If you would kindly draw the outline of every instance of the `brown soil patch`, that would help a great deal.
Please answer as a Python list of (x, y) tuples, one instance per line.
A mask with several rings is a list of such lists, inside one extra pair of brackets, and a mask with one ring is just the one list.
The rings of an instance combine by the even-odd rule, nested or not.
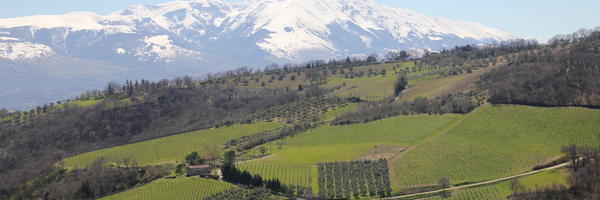
[(382, 145), (378, 145), (373, 148), (353, 159), (351, 160), (369, 160), (373, 161), (378, 160), (382, 158), (388, 159), (388, 160), (408, 148), (408, 147), (404, 146)]

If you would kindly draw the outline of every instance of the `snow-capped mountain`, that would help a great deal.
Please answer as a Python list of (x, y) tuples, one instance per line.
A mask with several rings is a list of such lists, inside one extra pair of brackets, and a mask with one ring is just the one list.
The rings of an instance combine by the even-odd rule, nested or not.
[[(0, 20), (0, 69), (9, 67), (23, 74), (23, 66), (32, 66), (38, 63), (52, 63), (72, 66), (72, 62), (83, 63), (93, 71), (100, 62), (103, 69), (112, 69), (106, 76), (114, 79), (135, 78), (160, 78), (177, 74), (200, 74), (210, 71), (218, 71), (243, 66), (261, 66), (273, 62), (300, 62), (316, 59), (335, 59), (357, 54), (384, 53), (392, 49), (429, 48), (433, 50), (476, 42), (485, 43), (513, 38), (512, 34), (502, 30), (489, 28), (477, 23), (446, 19), (439, 17), (427, 17), (406, 9), (381, 6), (370, 0), (253, 0), (232, 4), (221, 2), (217, 0), (195, 0), (190, 2), (176, 1), (154, 6), (138, 5), (104, 16), (86, 12), (78, 12), (52, 16), (33, 16)], [(6, 77), (4, 72), (0, 77)]]

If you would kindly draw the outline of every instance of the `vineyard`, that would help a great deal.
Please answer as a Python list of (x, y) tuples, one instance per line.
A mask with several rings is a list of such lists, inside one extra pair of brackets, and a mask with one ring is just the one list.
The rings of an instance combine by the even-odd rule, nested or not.
[(156, 181), (143, 186), (103, 198), (104, 200), (117, 199), (124, 199), (133, 200), (137, 199), (141, 200), (164, 199), (199, 199), (221, 191), (235, 187), (235, 185), (220, 181), (200, 178), (184, 178), (186, 179), (172, 180), (166, 180)]
[(286, 141), (287, 145), (294, 146), (320, 146), (343, 145), (369, 144), (384, 145), (398, 145), (409, 146), (414, 144), (432, 134), (440, 131), (448, 127), (458, 121), (463, 116), (457, 115), (417, 115), (413, 116), (403, 116), (385, 119), (368, 123), (344, 126), (322, 127), (310, 132), (295, 137)]
[(140, 165), (148, 165), (154, 163), (176, 160), (182, 160), (185, 156), (191, 152), (196, 151), (202, 155), (203, 145), (208, 144), (223, 144), (231, 139), (256, 134), (268, 130), (272, 130), (283, 126), (279, 123), (267, 123), (261, 122), (259, 123), (239, 125), (237, 124), (230, 127), (215, 129), (195, 131), (167, 137), (137, 143), (106, 149), (90, 152), (71, 157), (64, 160), (65, 165), (69, 167), (84, 167), (93, 161), (94, 159), (102, 156), (107, 158), (110, 162), (123, 157), (130, 157), (136, 159)]
[(372, 197), (377, 196), (382, 197), (391, 196), (392, 191), (390, 182), (388, 164), (387, 160), (383, 159), (375, 161), (362, 161), (318, 163), (318, 196), (321, 198), (344, 198), (348, 199), (353, 197), (358, 198), (360, 195), (366, 197), (368, 195)]
[(600, 128), (600, 110), (596, 110), (581, 108), (546, 108), (510, 105), (491, 105), (482, 107), (470, 115), (459, 125), (445, 134), (422, 145), (400, 158), (394, 165), (397, 181), (401, 185), (416, 185), (434, 183), (441, 177), (448, 177), (453, 183), (472, 182), (479, 182), (531, 170), (533, 166), (546, 163), (562, 155), (560, 151), (562, 145), (574, 144), (588, 146), (597, 145), (597, 135)]
[(312, 166), (301, 164), (273, 164), (251, 163), (241, 163), (237, 165), (238, 169), (242, 170), (246, 170), (252, 174), (259, 174), (264, 179), (279, 179), (283, 183), (290, 185), (291, 184), (299, 186), (312, 187), (312, 177), (311, 175), (314, 167)]
[(495, 187), (481, 187), (483, 188), (470, 189), (466, 190), (462, 190), (457, 193), (445, 198), (441, 197), (427, 198), (427, 200), (478, 200), (482, 199), (491, 200), (500, 200), (505, 199), (498, 191)]

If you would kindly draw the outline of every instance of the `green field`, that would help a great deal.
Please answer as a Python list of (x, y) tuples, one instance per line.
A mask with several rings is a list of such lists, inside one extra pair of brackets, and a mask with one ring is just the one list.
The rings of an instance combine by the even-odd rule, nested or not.
[(284, 163), (307, 164), (314, 164), (321, 162), (348, 161), (359, 156), (378, 145), (392, 145), (411, 146), (449, 127), (463, 117), (462, 115), (416, 115), (412, 116), (402, 116), (385, 119), (363, 124), (357, 124), (345, 126), (323, 126), (311, 131), (287, 139), (283, 141), (282, 149), (275, 149), (271, 151), (273, 155), (252, 161), (258, 163)]
[[(342, 84), (346, 82), (346, 86), (342, 88), (331, 93), (336, 96), (343, 97), (348, 97), (353, 96), (368, 100), (380, 100), (393, 95), (394, 93), (393, 84), (397, 77), (393, 75), (386, 75), (385, 77), (381, 75), (369, 77), (365, 76), (359, 78), (357, 77), (352, 79), (346, 78), (339, 78), (330, 80), (327, 84), (321, 86), (327, 88), (344, 85)], [(388, 74), (390, 74), (391, 67), (389, 67)]]
[(346, 105), (343, 107), (338, 108), (334, 110), (331, 110), (325, 113), (325, 116), (323, 120), (328, 120), (332, 119), (337, 116), (345, 113), (351, 111), (358, 109), (358, 104), (356, 103), (351, 103), (347, 105)]
[(237, 124), (227, 128), (214, 129), (195, 131), (167, 137), (137, 143), (111, 148), (89, 152), (65, 159), (64, 162), (67, 167), (84, 167), (90, 163), (96, 158), (102, 156), (108, 158), (109, 161), (112, 162), (121, 157), (130, 157), (136, 159), (140, 165), (146, 165), (168, 161), (179, 160), (183, 160), (186, 155), (194, 151), (202, 154), (204, 145), (221, 145), (231, 139), (238, 138), (242, 136), (248, 136), (268, 130), (272, 130), (284, 126), (280, 123), (273, 123), (257, 122), (259, 123), (241, 125)]
[(331, 126), (321, 127), (305, 134), (299, 135), (286, 141), (286, 145), (299, 147), (314, 146), (350, 145), (351, 146), (359, 144), (388, 145), (395, 145), (410, 146), (429, 136), (450, 126), (459, 120), (463, 116), (459, 115), (414, 115), (412, 116), (402, 116), (384, 119), (362, 124), (358, 124), (343, 126)]
[(441, 136), (423, 144), (414, 150), (409, 152), (398, 160), (394, 165), (397, 181), (401, 185), (417, 185), (435, 183), (440, 177), (448, 177), (453, 183), (476, 182), (498, 178), (531, 170), (534, 165), (545, 163), (561, 155), (560, 150), (561, 146), (573, 143), (580, 145), (597, 145), (597, 135), (600, 128), (600, 110), (580, 108), (546, 108), (510, 105), (489, 105), (480, 108), (469, 115), (460, 125)]
[(403, 95), (401, 100), (403, 101), (407, 100), (412, 101), (418, 97), (426, 97), (429, 99), (434, 99), (435, 97), (449, 93), (455, 93), (459, 91), (467, 90), (472, 83), (479, 79), (481, 75), (493, 69), (495, 67), (487, 67), (489, 68), (475, 70), (471, 73), (463, 73), (456, 75), (442, 78), (438, 78), (419, 80), (410, 81), (409, 84), (414, 88)]
[(240, 163), (236, 166), (241, 170), (246, 170), (253, 174), (259, 174), (264, 179), (273, 179), (277, 178), (283, 183), (290, 185), (291, 184), (299, 186), (303, 186), (310, 187), (313, 181), (313, 177), (311, 177), (312, 171), (316, 171), (316, 167), (308, 165), (302, 164), (273, 164), (251, 163)]
[(372, 144), (357, 144), (352, 146), (344, 145), (321, 146), (307, 147), (296, 147), (292, 146), (288, 147), (284, 146), (281, 150), (277, 149), (273, 150), (273, 155), (251, 161), (249, 162), (260, 163), (278, 163), (301, 164), (315, 164), (321, 162), (348, 161), (360, 155), (374, 147)]
[(119, 199), (124, 199), (133, 200), (137, 199), (142, 200), (151, 200), (155, 199), (159, 200), (166, 199), (200, 199), (204, 197), (236, 186), (225, 182), (207, 179), (195, 177), (196, 178), (189, 178), (170, 180), (163, 179), (129, 190), (103, 198), (104, 200)]
[(98, 100), (88, 100), (84, 101), (80, 100), (70, 102), (70, 104), (74, 104), (84, 107), (96, 104), (102, 101), (102, 99)]
[(451, 195), (447, 197), (441, 197), (427, 198), (427, 200), (443, 200), (441, 199), (450, 200), (477, 200), (481, 199), (490, 200), (499, 200), (506, 199), (499, 192), (495, 187), (479, 187), (481, 188), (467, 189), (461, 189), (458, 193), (454, 193)]
[[(567, 178), (571, 170), (564, 168), (559, 169), (554, 169), (527, 176), (519, 178), (519, 182), (526, 188), (524, 189), (530, 189), (534, 191), (537, 188), (542, 188), (551, 186), (553, 184), (560, 184), (567, 185)], [(508, 197), (512, 192), (509, 187), (509, 181), (505, 181), (500, 183), (495, 186), (503, 197)]]
[[(369, 77), (366, 75), (360, 78), (356, 77), (351, 79), (349, 78), (343, 78), (343, 76), (338, 76), (329, 80), (330, 81), (322, 87), (329, 88), (337, 86), (341, 86), (346, 82), (346, 86), (331, 93), (336, 96), (343, 97), (347, 97), (351, 96), (360, 97), (361, 99), (378, 101), (394, 95), (393, 83), (396, 81), (397, 77), (394, 73), (393, 67), (399, 65), (403, 69), (406, 67), (414, 67), (414, 62), (402, 62), (400, 63), (385, 63), (374, 65), (370, 65), (358, 67), (355, 67), (353, 71), (356, 72), (363, 71), (367, 73), (369, 68), (379, 72), (385, 69), (386, 71), (386, 76), (380, 75)], [(423, 71), (409, 74), (409, 76), (425, 73), (428, 71)]]

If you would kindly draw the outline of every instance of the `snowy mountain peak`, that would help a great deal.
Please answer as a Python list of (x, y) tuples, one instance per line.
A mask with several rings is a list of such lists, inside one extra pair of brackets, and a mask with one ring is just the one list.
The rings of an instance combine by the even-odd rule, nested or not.
[[(173, 45), (186, 49), (218, 55), (232, 59), (240, 59), (231, 52), (245, 52), (251, 56), (243, 56), (255, 63), (302, 61), (312, 59), (323, 59), (344, 57), (349, 55), (376, 52), (383, 53), (389, 49), (430, 48), (435, 50), (473, 42), (483, 43), (514, 38), (512, 34), (502, 30), (489, 28), (477, 23), (446, 19), (441, 17), (427, 17), (410, 10), (379, 5), (371, 0), (249, 0), (244, 2), (231, 4), (215, 0), (195, 0), (191, 1), (174, 1), (154, 6), (146, 5), (136, 5), (106, 16), (100, 16), (93, 13), (81, 12), (52, 16), (36, 16), (8, 19), (0, 19), (0, 31), (14, 29), (20, 27), (31, 27), (30, 37), (16, 37), (29, 42), (36, 42), (36, 34), (41, 30), (64, 30), (51, 33), (51, 42), (41, 42), (61, 54), (70, 55), (73, 47), (68, 45), (69, 35), (93, 31), (95, 36), (85, 37), (85, 44), (79, 39), (76, 48), (84, 48), (105, 39), (120, 40), (114, 35), (127, 34), (140, 39), (149, 36), (167, 35), (172, 39)], [(118, 45), (109, 47), (114, 53), (114, 49), (137, 49), (132, 47), (123, 48)]]
[[(74, 92), (84, 92), (84, 88), (64, 90), (68, 87), (98, 87), (111, 80), (167, 78), (184, 74), (201, 74), (246, 66), (262, 66), (275, 62), (282, 63), (324, 59), (340, 59), (349, 56), (377, 53), (384, 54), (391, 50), (418, 48), (435, 50), (473, 43), (487, 43), (514, 38), (512, 34), (502, 30), (489, 28), (477, 23), (446, 19), (441, 17), (428, 17), (407, 9), (381, 6), (371, 0), (251, 0), (231, 4), (215, 0), (169, 1), (159, 5), (135, 5), (105, 16), (87, 12), (78, 12), (49, 16), (32, 16), (0, 20), (0, 67), (7, 75), (2, 77), (12, 80), (0, 85), (0, 102), (13, 105), (42, 100), (20, 100), (11, 98), (13, 89), (30, 85), (26, 80), (36, 80), (42, 85), (38, 88), (23, 88), (17, 91), (31, 91), (30, 95), (39, 98), (40, 89), (47, 85), (54, 85), (61, 80), (65, 82), (58, 93), (52, 93), (47, 100), (54, 100), (70, 96)], [(73, 85), (71, 81), (52, 79), (40, 81), (38, 77), (81, 78), (86, 80)], [(88, 80), (96, 80), (95, 84)]]

